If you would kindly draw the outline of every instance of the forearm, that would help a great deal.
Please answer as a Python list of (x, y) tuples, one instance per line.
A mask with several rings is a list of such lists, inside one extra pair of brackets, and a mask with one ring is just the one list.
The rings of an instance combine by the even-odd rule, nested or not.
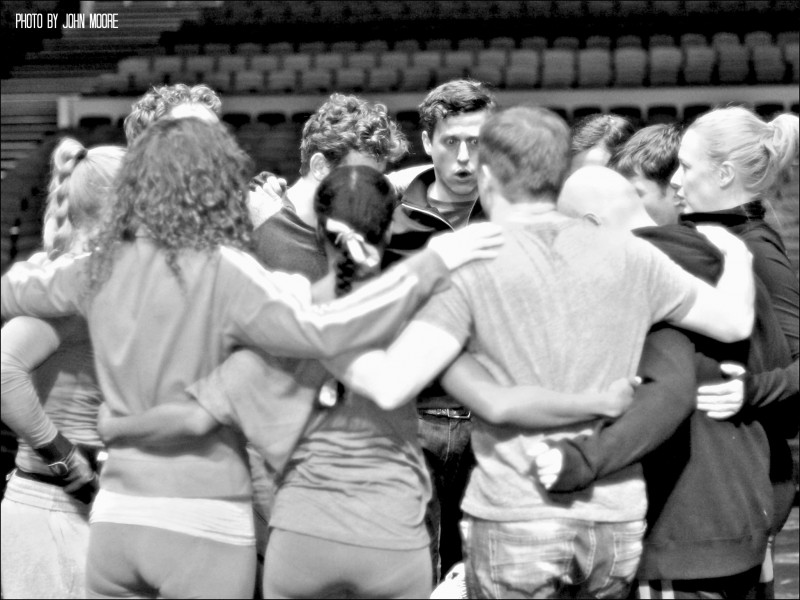
[(761, 408), (775, 403), (798, 398), (798, 360), (795, 360), (790, 366), (760, 373), (750, 374), (745, 378), (745, 398), (748, 406), (755, 408)]
[(608, 394), (603, 393), (579, 394), (561, 393), (531, 385), (503, 386), (497, 384), (487, 370), (473, 357), (463, 353), (443, 374), (441, 382), (447, 392), (484, 420), (495, 425), (512, 425), (537, 429), (569, 425), (607, 415), (607, 408), (609, 404)]
[(57, 429), (44, 410), (27, 368), (16, 357), (8, 355), (4, 352), (2, 356), (2, 418), (12, 431), (33, 448), (41, 447), (54, 439), (57, 433)]
[(203, 434), (212, 429), (215, 422), (209, 413), (195, 402), (188, 401), (158, 405), (138, 415), (102, 418), (99, 428), (101, 436), (108, 445), (155, 446), (167, 446), (180, 443)]
[(278, 355), (305, 358), (331, 358), (343, 353), (383, 343), (395, 335), (408, 318), (437, 287), (449, 284), (449, 271), (434, 251), (423, 251), (361, 287), (352, 293), (331, 303), (313, 306), (288, 296), (275, 286), (275, 294), (259, 307), (252, 310), (245, 310), (239, 323), (241, 341)]
[(460, 353), (463, 342), (436, 326), (416, 320), (409, 324), (387, 350), (375, 350), (354, 357), (345, 355), (324, 363), (327, 369), (353, 390), (371, 399), (384, 410), (393, 410), (412, 399), (449, 364)]
[(696, 386), (693, 346), (686, 336), (673, 329), (661, 329), (648, 334), (639, 368), (643, 384), (636, 388), (633, 405), (614, 423), (601, 423), (591, 435), (550, 443), (563, 451), (564, 462), (560, 475), (549, 491), (568, 492), (583, 488), (598, 480), (639, 461), (672, 436), (675, 430), (694, 410)]

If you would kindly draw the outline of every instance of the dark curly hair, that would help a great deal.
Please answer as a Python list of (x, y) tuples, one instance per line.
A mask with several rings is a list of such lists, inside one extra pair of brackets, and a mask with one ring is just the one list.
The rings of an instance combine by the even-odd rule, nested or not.
[(160, 120), (147, 128), (128, 151), (119, 174), (116, 187), (117, 198), (107, 222), (92, 244), (91, 289), (96, 291), (108, 277), (113, 267), (116, 247), (120, 241), (131, 241), (138, 231), (146, 232), (165, 253), (167, 264), (180, 280), (178, 256), (183, 249), (211, 250), (223, 244), (249, 251), (251, 241), (252, 225), (247, 207), (247, 174), (249, 170), (249, 159), (221, 124), (204, 122), (196, 118)]
[(336, 261), (336, 295), (340, 296), (349, 292), (354, 281), (367, 278), (378, 272), (381, 258), (367, 267), (350, 253), (347, 236), (328, 226), (329, 221), (335, 221), (349, 227), (358, 238), (380, 254), (386, 244), (386, 235), (391, 223), (393, 211), (397, 201), (395, 188), (383, 174), (367, 166), (346, 166), (337, 168), (322, 180), (315, 195), (315, 211), (318, 218), (317, 232), (320, 239), (327, 240), (339, 254)]
[(303, 129), (301, 144), (301, 162), (300, 173), (304, 176), (309, 173), (310, 160), (315, 153), (321, 152), (332, 168), (338, 166), (350, 151), (356, 151), (373, 157), (380, 162), (384, 161), (391, 163), (399, 161), (408, 151), (408, 142), (396, 123), (388, 114), (386, 106), (382, 104), (373, 104), (354, 95), (333, 94), (307, 121)]
[(487, 110), (492, 113), (498, 107), (494, 94), (486, 84), (478, 81), (467, 79), (457, 79), (440, 85), (429, 92), (425, 99), (418, 107), (421, 126), (432, 138), (437, 123), (450, 116)]
[(204, 106), (219, 117), (221, 113), (221, 101), (217, 94), (208, 86), (201, 84), (190, 87), (187, 84), (178, 84), (153, 87), (132, 106), (132, 111), (124, 120), (125, 135), (129, 145), (142, 133), (147, 126), (165, 116), (173, 108), (181, 104), (199, 104)]

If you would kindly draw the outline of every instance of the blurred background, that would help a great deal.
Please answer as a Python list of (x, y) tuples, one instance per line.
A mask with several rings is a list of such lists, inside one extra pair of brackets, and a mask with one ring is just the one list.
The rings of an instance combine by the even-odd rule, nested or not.
[[(688, 123), (713, 106), (746, 104), (765, 117), (790, 110), (798, 114), (799, 5), (796, 0), (583, 0), (277, 1), (2, 1), (1, 165), (0, 270), (39, 247), (51, 152), (60, 138), (68, 134), (88, 145), (125, 142), (121, 125), (133, 102), (153, 84), (204, 82), (221, 94), (224, 120), (253, 159), (254, 171), (271, 170), (293, 181), (299, 170), (299, 136), (305, 119), (334, 91), (353, 93), (386, 104), (412, 142), (412, 153), (397, 167), (425, 162), (416, 108), (428, 88), (456, 77), (473, 77), (495, 87), (501, 106), (533, 101), (558, 112), (570, 123), (593, 113), (614, 112), (640, 125), (667, 122)], [(774, 204), (770, 219), (783, 235), (793, 264), (798, 269), (798, 179), (796, 165)], [(784, 562), (778, 561), (778, 590), (782, 597), (797, 597), (797, 508), (779, 544)], [(3, 471), (10, 469), (16, 442), (3, 425), (2, 448)], [(88, 28), (88, 14), (115, 15), (116, 28)], [(86, 28), (64, 28), (67, 15), (87, 15)], [(24, 27), (19, 15), (34, 23), (41, 13), (43, 27)], [(47, 27), (47, 14), (58, 14), (57, 27)]]

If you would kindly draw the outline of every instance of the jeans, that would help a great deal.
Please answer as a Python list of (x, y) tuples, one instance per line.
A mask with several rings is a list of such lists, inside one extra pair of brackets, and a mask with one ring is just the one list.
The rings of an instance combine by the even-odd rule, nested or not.
[(432, 496), (426, 512), (426, 523), (431, 539), (431, 551), (434, 582), (438, 582), (455, 563), (462, 561), (462, 544), (459, 525), (462, 516), (460, 505), (470, 474), (475, 462), (470, 443), (472, 424), (471, 419), (426, 414), (419, 412), (419, 437), (432, 479)]
[(626, 598), (639, 563), (645, 526), (645, 521), (605, 523), (565, 518), (554, 518), (520, 522), (493, 522), (467, 516), (461, 524), (465, 542), (467, 590), (469, 598)]

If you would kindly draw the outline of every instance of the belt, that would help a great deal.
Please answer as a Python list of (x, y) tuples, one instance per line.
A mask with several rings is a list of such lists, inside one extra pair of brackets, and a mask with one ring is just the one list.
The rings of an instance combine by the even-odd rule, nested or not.
[(444, 417), (454, 419), (464, 419), (466, 420), (471, 418), (471, 411), (463, 407), (457, 408), (426, 408), (418, 409), (418, 413), (422, 415)]
[(10, 473), (18, 477), (60, 487), (65, 487), (68, 483), (64, 478), (25, 471), (21, 469), (17, 468)]

